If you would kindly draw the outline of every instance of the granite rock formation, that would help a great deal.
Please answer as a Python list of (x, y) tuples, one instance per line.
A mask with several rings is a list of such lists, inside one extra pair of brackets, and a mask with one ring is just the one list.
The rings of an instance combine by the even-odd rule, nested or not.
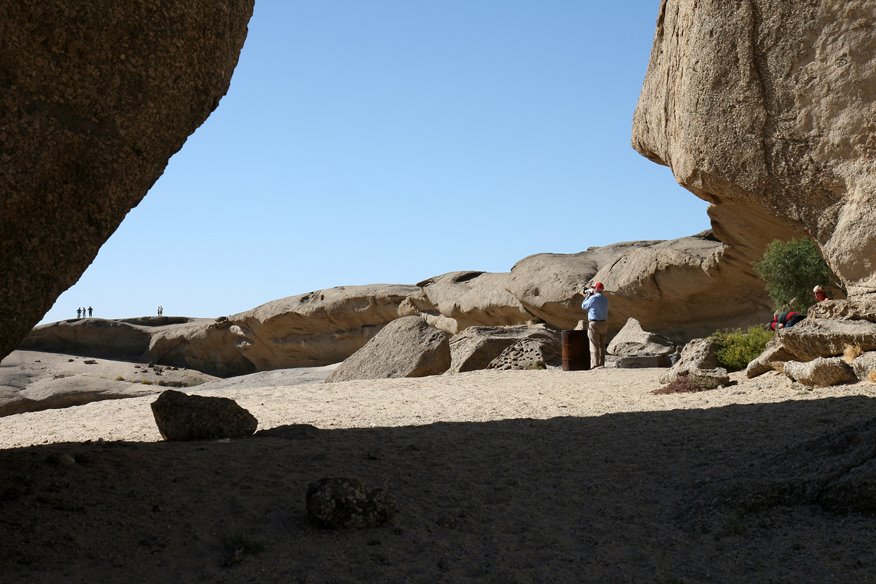
[(760, 279), (755, 275), (751, 266), (726, 259), (727, 246), (714, 238), (710, 232), (668, 241), (646, 241), (622, 243), (589, 249), (577, 254), (539, 254), (523, 259), (512, 268), (507, 288), (531, 314), (557, 329), (573, 329), (585, 315), (580, 308), (582, 287), (595, 280), (604, 283), (609, 303), (609, 336), (617, 333), (629, 317), (635, 318), (648, 330), (678, 342), (709, 334), (719, 329), (746, 326), (769, 319), (771, 305)]
[(844, 355), (848, 349), (865, 354), (876, 350), (876, 300), (869, 297), (861, 297), (853, 299), (820, 302), (810, 308), (805, 319), (796, 325), (779, 331), (762, 354), (748, 365), (746, 371), (747, 377), (754, 377), (770, 370), (783, 370), (785, 363), (790, 361), (805, 362), (820, 358), (830, 358)]
[(385, 327), (372, 339), (338, 366), (327, 378), (325, 382), (334, 382), (358, 379), (373, 379), (407, 377), (419, 377), (442, 374), (451, 366), (451, 356), (447, 334), (429, 325), (423, 318), (416, 316), (397, 318)]
[(655, 355), (669, 355), (676, 352), (677, 348), (669, 339), (644, 330), (639, 322), (631, 316), (624, 326), (608, 345), (607, 350), (608, 354), (621, 357)]
[(359, 349), (385, 325), (397, 318), (402, 301), (421, 292), (416, 286), (373, 285), (369, 286), (344, 286), (276, 300), (240, 314), (212, 319), (198, 319), (179, 317), (146, 317), (120, 320), (90, 319), (74, 319), (38, 326), (21, 342), (20, 348), (163, 364), (194, 369), (220, 377), (243, 375), (266, 370), (321, 366), (342, 361)]
[(0, 359), (9, 353), (51, 306), (58, 296), (76, 281), (130, 209), (137, 205), (164, 169), (169, 159), (217, 106), (227, 89), (245, 38), (254, 0), (173, 0), (112, 2), (107, 0), (49, 0), (45, 2), (5, 2), (0, 7), (0, 35), (4, 45), (0, 61), (0, 298)]
[[(517, 326), (494, 327), (480, 326), (470, 327), (461, 333), (452, 337), (450, 341), (451, 363), (449, 372), (456, 373), (489, 368), (492, 362), (501, 356), (506, 349), (525, 340), (534, 341), (545, 347), (544, 351), (549, 360), (545, 364), (558, 365), (560, 361), (556, 357), (559, 352), (560, 336), (558, 332), (541, 325), (519, 325)], [(555, 347), (552, 351), (546, 347)], [(497, 366), (501, 361), (495, 361)]]
[(398, 511), (398, 506), (395, 500), (382, 489), (368, 489), (362, 480), (338, 477), (328, 477), (309, 485), (306, 494), (306, 505), (308, 517), (312, 523), (318, 527), (329, 529), (378, 527), (390, 521)]
[(257, 419), (247, 410), (229, 398), (208, 396), (190, 395), (174, 390), (166, 390), (151, 405), (155, 421), (161, 436), (168, 441), (215, 440), (229, 438), (246, 438), (252, 436), (258, 425)]
[(399, 316), (399, 307), (404, 300), (420, 292), (418, 286), (375, 284), (366, 286), (343, 286), (315, 291), (270, 302), (251, 310), (229, 317), (246, 339), (241, 345), (241, 354), (254, 365), (255, 370), (324, 365), (344, 360), (364, 345), (387, 324)]
[(681, 376), (688, 375), (690, 371), (713, 370), (719, 367), (716, 351), (717, 347), (716, 342), (710, 338), (693, 339), (683, 347), (678, 361), (665, 373), (659, 379), (660, 383), (667, 384), (671, 383)]
[(824, 358), (819, 357), (807, 362), (789, 361), (784, 364), (784, 373), (792, 380), (808, 386), (825, 387), (857, 381), (857, 377), (851, 366), (839, 357)]
[(876, 0), (751, 0), (745, 3), (662, 0), (652, 52), (634, 120), (632, 142), (635, 149), (653, 161), (669, 166), (680, 184), (712, 205), (709, 210), (714, 234), (728, 246), (723, 263), (744, 269), (761, 256), (769, 241), (809, 235), (818, 242), (829, 265), (853, 297), (876, 292), (876, 131)]
[(506, 370), (520, 370), (543, 369), (550, 367), (559, 367), (562, 363), (562, 354), (560, 346), (555, 341), (537, 337), (522, 339), (505, 348), (499, 355), (488, 364), (487, 369)]
[(470, 326), (499, 326), (525, 324), (534, 318), (507, 289), (509, 274), (471, 271), (462, 271), (445, 274), (431, 278), (417, 284), (422, 290), (421, 298), (413, 303), (424, 313), (440, 315), (455, 322), (455, 329), (452, 333), (459, 332)]

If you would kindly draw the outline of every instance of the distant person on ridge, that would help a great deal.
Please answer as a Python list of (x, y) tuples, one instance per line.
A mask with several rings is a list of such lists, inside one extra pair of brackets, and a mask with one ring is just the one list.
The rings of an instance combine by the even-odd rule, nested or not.
[(88, 316), (89, 318), (92, 317), (93, 309), (90, 305), (88, 308)]
[(79, 306), (77, 309), (77, 318), (81, 318), (82, 316), (82, 310)]
[(595, 282), (592, 287), (584, 290), (585, 298), (581, 307), (588, 312), (588, 333), (591, 357), (591, 368), (604, 367), (605, 363), (606, 338), (607, 332), (608, 299), (602, 294), (604, 287), (601, 282)]

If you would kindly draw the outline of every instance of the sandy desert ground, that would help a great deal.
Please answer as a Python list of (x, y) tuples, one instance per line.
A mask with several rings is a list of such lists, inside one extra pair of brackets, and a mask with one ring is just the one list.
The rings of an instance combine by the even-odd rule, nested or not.
[[(806, 390), (773, 373), (750, 381), (735, 373), (736, 386), (693, 394), (653, 395), (661, 369), (602, 369), (591, 371), (484, 371), (426, 378), (297, 385), (242, 384), (198, 393), (231, 397), (259, 418), (259, 432), (247, 440), (186, 443), (161, 442), (149, 406), (155, 395), (0, 417), (0, 572), (3, 582), (303, 582), (647, 582), (660, 583), (751, 582), (876, 582), (876, 515), (830, 511), (818, 498), (819, 476), (861, 464), (848, 444), (871, 440), (876, 414), (876, 383)], [(306, 517), (305, 492), (310, 483), (329, 476), (352, 477), (386, 490), (398, 502), (399, 512), (389, 525), (372, 529), (331, 531), (313, 527)]]

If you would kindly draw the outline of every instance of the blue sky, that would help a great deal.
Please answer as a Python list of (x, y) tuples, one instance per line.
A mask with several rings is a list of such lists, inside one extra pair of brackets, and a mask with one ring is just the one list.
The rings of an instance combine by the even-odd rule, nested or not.
[(591, 246), (640, 239), (672, 239), (709, 228), (705, 204), (677, 185), (668, 169), (649, 162), (630, 148), (631, 122), (650, 53), (659, 0), (593, 3), (580, 0), (259, 0), (230, 90), (214, 113), (171, 160), (163, 176), (107, 242), (79, 282), (61, 296), (42, 322), (75, 317), (76, 306), (94, 306), (96, 316), (115, 318), (153, 314), (160, 303), (165, 315), (214, 316), (236, 313), (278, 298), (335, 286), (374, 283), (410, 284), (452, 270), (508, 271), (518, 259), (540, 252), (573, 253)]

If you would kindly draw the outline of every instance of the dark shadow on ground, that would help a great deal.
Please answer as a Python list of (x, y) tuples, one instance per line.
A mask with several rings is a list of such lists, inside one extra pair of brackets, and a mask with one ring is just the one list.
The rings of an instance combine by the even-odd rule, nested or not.
[[(873, 494), (876, 399), (851, 398), (574, 418), (438, 424), (417, 427), (329, 430), (289, 425), (229, 443), (104, 443), (64, 444), (0, 451), (0, 572), (3, 582), (653, 582), (866, 582), (876, 575), (876, 518), (865, 505), (852, 509), (832, 504), (825, 494), (842, 483), (857, 485), (845, 501), (864, 501)], [(304, 496), (308, 483), (327, 476), (355, 477), (392, 493), (401, 510), (389, 526), (372, 529), (334, 532), (314, 528), (307, 522)]]

